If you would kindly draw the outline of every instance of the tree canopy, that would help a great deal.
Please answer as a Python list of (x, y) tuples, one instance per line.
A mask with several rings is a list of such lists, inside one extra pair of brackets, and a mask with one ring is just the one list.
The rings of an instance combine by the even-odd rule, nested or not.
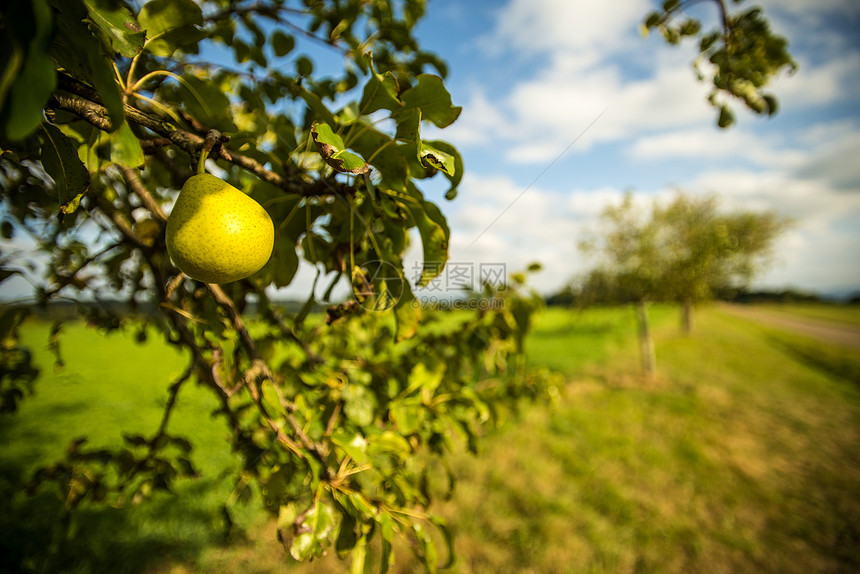
[(603, 228), (581, 244), (583, 251), (597, 256), (599, 260), (596, 268), (587, 276), (583, 296), (605, 301), (669, 301), (681, 303), (704, 301), (746, 286), (769, 263), (776, 240), (791, 222), (773, 210), (765, 212), (720, 210), (719, 196), (679, 194), (664, 204), (657, 201), (652, 202), (650, 214), (646, 217), (631, 193), (627, 194), (619, 205), (606, 206), (602, 216)]

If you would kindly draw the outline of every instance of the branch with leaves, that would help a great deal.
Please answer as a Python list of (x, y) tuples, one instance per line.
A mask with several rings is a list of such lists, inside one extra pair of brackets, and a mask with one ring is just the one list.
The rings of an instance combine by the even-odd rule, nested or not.
[[(699, 42), (699, 54), (694, 63), (699, 80), (709, 80), (713, 87), (709, 96), (710, 104), (719, 109), (718, 126), (725, 129), (736, 121), (728, 101), (739, 100), (755, 114), (771, 116), (778, 111), (778, 101), (774, 95), (765, 91), (770, 82), (784, 70), (792, 74), (797, 67), (788, 50), (788, 42), (784, 37), (774, 34), (760, 7), (730, 13), (726, 0), (665, 0), (661, 10), (647, 14), (643, 24), (643, 31), (658, 30), (669, 44), (677, 45), (685, 38), (697, 38)], [(687, 9), (694, 5), (713, 3), (719, 12), (719, 28), (704, 32), (701, 20), (688, 14)], [(733, 0), (737, 5), (744, 0)]]

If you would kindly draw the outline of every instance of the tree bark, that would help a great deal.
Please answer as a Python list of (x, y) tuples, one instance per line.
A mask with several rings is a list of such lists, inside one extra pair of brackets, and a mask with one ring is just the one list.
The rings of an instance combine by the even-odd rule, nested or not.
[(647, 306), (644, 301), (639, 301), (635, 303), (638, 326), (638, 334), (641, 362), (644, 374), (649, 378), (654, 378), (656, 371), (656, 360), (654, 347), (650, 332)]
[(681, 318), (682, 330), (685, 335), (691, 335), (693, 328), (693, 302), (687, 300), (682, 303), (682, 313)]

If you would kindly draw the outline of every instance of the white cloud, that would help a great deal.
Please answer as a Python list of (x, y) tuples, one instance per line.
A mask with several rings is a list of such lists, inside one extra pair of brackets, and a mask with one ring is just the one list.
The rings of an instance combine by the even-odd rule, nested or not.
[(777, 136), (764, 137), (743, 126), (739, 126), (727, 131), (717, 131), (711, 125), (701, 128), (681, 129), (650, 135), (646, 135), (634, 141), (629, 148), (630, 156), (638, 160), (672, 159), (676, 160), (693, 159), (724, 160), (728, 159), (750, 161), (762, 167), (773, 168), (777, 167), (790, 168), (806, 160), (808, 153), (805, 149), (790, 147)]
[(501, 51), (502, 47), (509, 47), (516, 51), (530, 54), (543, 53), (554, 55), (561, 52), (568, 54), (569, 63), (574, 56), (578, 66), (596, 63), (608, 52), (615, 51), (628, 40), (638, 24), (639, 19), (649, 8), (649, 0), (628, 0), (621, 10), (617, 4), (609, 2), (572, 2), (568, 0), (513, 0), (498, 12), (496, 29), (485, 39), (485, 44), (493, 51)]
[(816, 106), (822, 106), (842, 100), (855, 101), (860, 87), (860, 53), (841, 53), (833, 51), (834, 58), (817, 64), (805, 58), (798, 58), (798, 69), (793, 75), (783, 74), (773, 81), (768, 90), (777, 95), (782, 109), (794, 111)]

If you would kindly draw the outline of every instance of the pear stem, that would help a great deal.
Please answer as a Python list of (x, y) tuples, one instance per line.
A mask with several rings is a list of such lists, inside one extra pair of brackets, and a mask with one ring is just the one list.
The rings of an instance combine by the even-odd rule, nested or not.
[(220, 131), (212, 129), (208, 131), (206, 137), (200, 150), (200, 155), (197, 166), (197, 175), (201, 175), (206, 173), (205, 166), (205, 161), (215, 146), (227, 141), (229, 141), (229, 137), (222, 134)]
[(205, 166), (205, 162), (210, 150), (207, 150), (204, 146), (201, 150), (196, 172), (197, 175), (202, 175), (206, 173)]

